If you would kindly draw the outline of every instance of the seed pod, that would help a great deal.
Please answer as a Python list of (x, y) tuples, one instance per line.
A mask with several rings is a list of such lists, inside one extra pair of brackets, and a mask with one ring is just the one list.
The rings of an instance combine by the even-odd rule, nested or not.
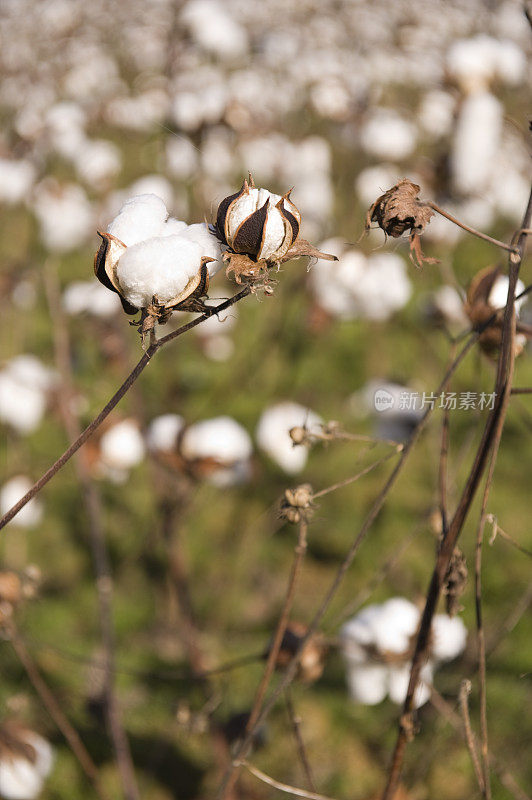
[(257, 261), (279, 262), (298, 238), (301, 222), (300, 210), (290, 201), (290, 191), (282, 196), (274, 194), (265, 189), (256, 188), (250, 174), (249, 183), (245, 180), (240, 191), (225, 198), (219, 205), (215, 227), (218, 238), (235, 253), (246, 255)]
[[(321, 634), (315, 633), (309, 639), (301, 652), (297, 676), (304, 683), (311, 683), (321, 677), (324, 667), (324, 661), (327, 649)], [(298, 621), (292, 621), (288, 625), (283, 635), (281, 646), (276, 661), (276, 668), (284, 669), (299, 650), (301, 643), (307, 632), (307, 626)], [(268, 648), (268, 654), (271, 646), (271, 642)]]

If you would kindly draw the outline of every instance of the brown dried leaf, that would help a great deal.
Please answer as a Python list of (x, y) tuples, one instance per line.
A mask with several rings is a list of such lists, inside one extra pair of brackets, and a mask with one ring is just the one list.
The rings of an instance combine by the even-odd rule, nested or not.
[(304, 256), (313, 257), (324, 260), (338, 261), (337, 257), (331, 254), (324, 253), (315, 247), (305, 239), (299, 238), (286, 253), (281, 260), (282, 263), (291, 259)]
[(420, 189), (418, 185), (405, 178), (378, 198), (369, 209), (366, 215), (365, 230), (369, 230), (372, 222), (376, 222), (386, 234), (396, 238), (407, 232), (421, 234), (435, 212), (418, 198)]

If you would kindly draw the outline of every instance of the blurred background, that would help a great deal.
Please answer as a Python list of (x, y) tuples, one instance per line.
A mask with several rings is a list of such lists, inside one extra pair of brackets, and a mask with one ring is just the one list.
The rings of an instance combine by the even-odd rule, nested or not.
[[(336, 421), (350, 433), (400, 441), (407, 439), (420, 414), (375, 410), (375, 391), (433, 393), (448, 366), (454, 338), (469, 327), (463, 304), (469, 282), (482, 269), (506, 262), (503, 252), (435, 216), (422, 238), (424, 253), (439, 262), (415, 268), (405, 241), (388, 239), (378, 230), (361, 240), (366, 210), (381, 193), (406, 176), (421, 186), (421, 197), (434, 200), (467, 224), (507, 242), (521, 223), (530, 188), (530, 59), (532, 32), (522, 3), (489, 1), (225, 0), (121, 0), (3, 0), (0, 9), (0, 194), (2, 333), (0, 341), (0, 509), (3, 514), (66, 448), (72, 429), (93, 419), (143, 353), (116, 296), (95, 281), (91, 266), (98, 238), (129, 196), (154, 192), (178, 220), (213, 222), (219, 202), (251, 171), (257, 185), (291, 196), (303, 217), (302, 236), (341, 258), (334, 264), (301, 260), (282, 265), (273, 297), (253, 296), (162, 350), (86, 449), (84, 483), (71, 462), (2, 533), (0, 540), (0, 569), (20, 580), (22, 599), (3, 599), (5, 634), (0, 643), (0, 718), (19, 721), (52, 742), (56, 762), (29, 797), (84, 799), (93, 792), (73, 755), (39, 701), (7, 633), (11, 622), (96, 761), (109, 796), (120, 796), (119, 780), (104, 720), (102, 648), (93, 562), (94, 530), (84, 505), (88, 490), (100, 498), (99, 524), (104, 534), (113, 577), (117, 694), (142, 796), (155, 800), (211, 798), (263, 671), (262, 657), (280, 612), (296, 538), (295, 528), (278, 519), (278, 500), (286, 488), (309, 481), (316, 491), (348, 477), (390, 452), (386, 442), (334, 441), (293, 448), (288, 428)], [(337, 639), (342, 624), (365, 605), (401, 596), (418, 605), (427, 590), (438, 534), (438, 474), (442, 413), (438, 409), (323, 621), (323, 634), (331, 641), (322, 676), (311, 685), (294, 684), (293, 697), (318, 791), (331, 796), (368, 800), (381, 789), (394, 738), (399, 707), (388, 698), (372, 706), (350, 696)], [(491, 750), (526, 792), (532, 785), (532, 770), (525, 748), (530, 739), (531, 592), (529, 558), (500, 535), (483, 552), (483, 599), (488, 652), (488, 716)], [(309, 623), (393, 463), (389, 461), (352, 485), (323, 497), (315, 514), (292, 616)], [(408, 750), (404, 798), (451, 800), (480, 796), (461, 736), (429, 702), (419, 710), (420, 732)], [(531, 401), (524, 395), (512, 399), (488, 510), (520, 547), (530, 548)], [(455, 710), (461, 678), (473, 680), (472, 717), (479, 730), (473, 575), (476, 505), (460, 543), (471, 573), (460, 602), (469, 640), (458, 658), (440, 667), (434, 685)], [(277, 705), (251, 760), (275, 778), (300, 787), (305, 780), (283, 703)], [(451, 411), (448, 493), (452, 509), (468, 472), (487, 412), (478, 406)], [(455, 392), (492, 392), (495, 362), (474, 348), (448, 387)], [(274, 798), (281, 794), (246, 774), (239, 797)], [(531, 386), (530, 348), (523, 339), (515, 385)], [(221, 271), (211, 283), (209, 298), (222, 300), (235, 290)], [(192, 675), (247, 656), (250, 661), (197, 681)], [(510, 797), (497, 775), (493, 777), (493, 798)], [(530, 264), (524, 261), (521, 289), (530, 283)], [(160, 334), (188, 318), (177, 313)], [(526, 303), (519, 310), (524, 324), (532, 322)]]

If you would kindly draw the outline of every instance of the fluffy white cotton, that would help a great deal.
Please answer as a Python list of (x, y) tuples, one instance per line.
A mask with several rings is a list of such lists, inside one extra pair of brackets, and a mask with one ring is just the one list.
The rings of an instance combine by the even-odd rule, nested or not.
[(40, 224), (40, 233), (45, 246), (52, 252), (66, 252), (81, 246), (93, 232), (94, 226), (94, 214), (92, 206), (81, 186), (74, 184), (60, 184), (53, 179), (46, 179), (36, 186), (33, 204), (33, 209)]
[(303, 469), (307, 460), (307, 448), (303, 445), (294, 445), (289, 433), (292, 428), (298, 426), (305, 426), (308, 430), (321, 429), (322, 420), (318, 415), (303, 406), (293, 402), (285, 401), (267, 408), (260, 417), (256, 432), (257, 441), (262, 450), (288, 474), (295, 474)]
[[(407, 693), (410, 676), (410, 672), (411, 666), (409, 662), (400, 666), (390, 666), (388, 673), (388, 690), (390, 698), (393, 702), (399, 705), (403, 704)], [(433, 678), (433, 669), (431, 664), (427, 663), (422, 667), (420, 675), (420, 680), (414, 694), (414, 708), (418, 708), (425, 704), (430, 697)]]
[(117, 294), (110, 291), (96, 279), (88, 281), (75, 281), (68, 285), (63, 293), (62, 300), (63, 307), (67, 314), (72, 315), (88, 313), (101, 318), (110, 317), (117, 313), (121, 308), (119, 299)]
[(175, 299), (185, 288), (191, 279), (197, 275), (201, 266), (202, 250), (201, 245), (183, 238), (179, 235), (151, 238), (128, 247), (118, 262), (116, 275), (123, 295), (136, 308), (148, 307), (155, 295), (160, 303), (167, 303)]
[(448, 661), (457, 657), (465, 648), (467, 637), (467, 630), (461, 618), (456, 616), (452, 618), (445, 614), (435, 615), (432, 626), (432, 654), (435, 660), (442, 661)]
[(52, 388), (55, 378), (54, 372), (45, 366), (36, 357), (29, 355), (22, 355), (11, 359), (0, 373), (0, 421), (8, 425), (23, 435), (33, 432), (39, 425), (44, 415), (48, 400), (48, 391)]
[[(3, 485), (0, 490), (0, 513), (2, 516), (30, 490), (33, 484), (27, 477), (19, 475), (12, 478)], [(13, 526), (26, 527), (35, 527), (41, 522), (43, 514), (42, 506), (38, 498), (33, 498), (19, 511), (10, 524)]]
[(36, 177), (36, 172), (35, 168), (29, 161), (0, 158), (0, 202), (4, 202), (8, 204), (15, 204), (23, 202), (27, 199)]
[(128, 470), (140, 463), (144, 457), (145, 451), (144, 441), (136, 421), (126, 419), (117, 423), (107, 430), (102, 436), (99, 443), (101, 460), (108, 468), (119, 470)]
[(389, 671), (386, 666), (379, 664), (373, 664), (369, 663), (360, 665), (353, 669), (347, 669), (347, 679), (350, 696), (354, 701), (367, 705), (374, 705), (382, 702), (388, 693), (389, 685)]
[(208, 263), (208, 269), (211, 276), (217, 272), (221, 265), (220, 257), (221, 253), (220, 245), (215, 235), (210, 232), (206, 223), (194, 223), (196, 224), (187, 225), (180, 235), (184, 238), (199, 245), (203, 256), (209, 257), (216, 260)]
[(119, 148), (111, 142), (103, 140), (86, 140), (80, 148), (74, 160), (77, 173), (81, 179), (91, 186), (98, 188), (119, 173), (122, 161)]
[(412, 636), (416, 633), (420, 616), (418, 608), (412, 603), (403, 598), (392, 598), (381, 606), (380, 614), (373, 621), (372, 627), (374, 643), (381, 652), (402, 653), (407, 650)]
[(376, 108), (362, 125), (360, 131), (360, 142), (363, 149), (368, 153), (378, 158), (397, 160), (402, 160), (410, 156), (416, 146), (417, 134), (415, 126), (391, 109), (385, 108)]
[(487, 87), (493, 79), (497, 79), (506, 84), (511, 85), (518, 84), (524, 77), (526, 69), (526, 55), (517, 44), (508, 40), (500, 40), (484, 35), (479, 35), (471, 38), (459, 40), (453, 43), (449, 49), (447, 56), (447, 63), (450, 74), (456, 79), (462, 89), (469, 91)]
[(178, 436), (184, 425), (184, 420), (180, 415), (170, 413), (161, 415), (152, 420), (147, 431), (147, 442), (149, 449), (157, 451), (173, 451), (176, 446)]
[(118, 238), (128, 247), (150, 238), (158, 236), (162, 225), (168, 217), (168, 212), (164, 201), (155, 194), (143, 194), (132, 197), (125, 202), (117, 216), (108, 226), (107, 232)]
[(190, 0), (184, 6), (181, 17), (195, 42), (203, 49), (215, 55), (224, 60), (232, 60), (242, 56), (247, 52), (248, 46), (247, 32), (230, 13), (226, 6), (217, 0)]
[[(489, 305), (496, 309), (504, 308), (506, 305), (508, 293), (509, 279), (507, 275), (499, 275), (495, 281), (488, 298)], [(515, 301), (516, 312), (519, 314), (521, 308), (528, 298), (527, 296)], [(515, 296), (519, 295), (525, 288), (524, 283), (518, 278), (516, 285)]]
[(128, 197), (132, 199), (138, 196), (149, 194), (153, 194), (162, 200), (167, 208), (173, 206), (174, 200), (174, 189), (171, 182), (167, 178), (162, 175), (154, 173), (145, 175), (137, 179), (129, 186), (127, 191)]
[(33, 748), (35, 753), (35, 760), (31, 761), (26, 758), (19, 756), (12, 757), (0, 756), (0, 795), (7, 800), (33, 800), (41, 793), (45, 780), (50, 772), (53, 764), (53, 751), (50, 745), (45, 739), (30, 731), (20, 731), (19, 737)]
[(487, 187), (500, 146), (503, 112), (500, 102), (489, 92), (479, 91), (465, 98), (460, 109), (453, 138), (450, 163), (453, 183), (456, 190), (463, 194), (473, 194), (482, 192)]
[(252, 443), (249, 435), (246, 430), (233, 419), (227, 416), (223, 416), (199, 422), (187, 428), (184, 433), (181, 444), (181, 451), (185, 458), (189, 459), (204, 458), (212, 458), (224, 464), (230, 464), (236, 461), (247, 459), (252, 455)]
[(453, 123), (456, 100), (450, 93), (439, 90), (433, 90), (426, 93), (423, 97), (418, 114), (419, 123), (424, 131), (433, 138), (438, 139), (447, 136), (451, 131)]
[(43, 391), (49, 390), (53, 385), (56, 379), (56, 375), (55, 371), (45, 365), (35, 356), (28, 354), (24, 354), (13, 358), (7, 364), (6, 369), (13, 378), (25, 386), (38, 388)]
[(467, 316), (464, 311), (463, 301), (455, 287), (445, 285), (438, 288), (433, 294), (431, 300), (435, 310), (444, 318), (447, 323), (453, 325), (464, 326), (468, 324)]
[(169, 172), (175, 177), (181, 180), (185, 180), (191, 177), (196, 171), (198, 167), (198, 150), (188, 137), (177, 135), (168, 139), (166, 146), (166, 162)]

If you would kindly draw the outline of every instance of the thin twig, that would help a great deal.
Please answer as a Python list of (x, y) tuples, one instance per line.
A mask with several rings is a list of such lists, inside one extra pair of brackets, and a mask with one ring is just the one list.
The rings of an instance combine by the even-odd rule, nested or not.
[(246, 769), (253, 775), (263, 782), (283, 792), (296, 796), (305, 798), (308, 800), (332, 800), (332, 798), (323, 795), (308, 791), (282, 783), (272, 778), (245, 760), (235, 763), (235, 766), (242, 766)]
[(515, 246), (507, 244), (475, 229), (462, 222), (435, 203), (430, 200), (423, 204), (428, 206), (454, 224), (471, 234), (500, 248), (512, 253), (516, 252)]
[[(115, 636), (113, 620), (113, 582), (103, 525), (100, 495), (91, 477), (85, 452), (76, 454), (75, 467), (81, 489), (89, 523), (89, 535), (96, 576), (96, 586), (103, 653), (104, 673), (105, 713), (125, 797), (129, 800), (139, 800), (140, 796), (136, 780), (131, 752), (115, 690)], [(76, 441), (80, 433), (79, 421), (74, 413), (70, 344), (68, 330), (61, 306), (55, 265), (48, 261), (45, 271), (45, 287), (53, 325), (55, 359), (62, 385), (59, 394), (59, 405), (66, 432), (71, 441)]]
[(487, 656), (490, 656), (507, 634), (511, 632), (528, 609), (532, 602), (532, 580), (531, 580), (521, 598), (512, 609), (510, 613), (497, 632), (493, 636), (487, 649)]
[(289, 718), (296, 742), (298, 751), (299, 758), (305, 774), (309, 789), (316, 794), (316, 788), (311, 768), (301, 730), (301, 720), (295, 709), (292, 696), (291, 688), (289, 685), (285, 690), (285, 701)]
[(102, 410), (67, 449), (16, 504), (4, 514), (0, 521), (0, 530), (4, 527), (39, 492), (85, 443), (125, 395), (149, 363), (154, 354), (162, 347), (214, 315), (228, 308), (251, 293), (251, 287), (246, 286), (232, 297), (217, 306), (210, 307), (198, 317), (150, 345), (132, 371)]
[(358, 480), (395, 455), (403, 450), (403, 444), (395, 445), (395, 452), (388, 453), (383, 457), (365, 468), (356, 474), (348, 478), (321, 490), (313, 494), (313, 500), (326, 495), (330, 493), (346, 486)]
[(101, 786), (98, 770), (79, 735), (62, 710), (54, 695), (46, 683), (39, 670), (26, 648), (13, 621), (10, 622), (10, 639), (12, 646), (24, 669), (32, 685), (51, 718), (63, 735), (100, 800), (108, 800)]
[(515, 387), (511, 389), (511, 394), (514, 395), (525, 395), (532, 394), (532, 387)]
[(471, 683), (468, 679), (464, 679), (461, 683), (459, 695), (459, 702), (464, 728), (464, 736), (470, 755), (477, 780), (481, 792), (484, 796), (485, 790), (485, 786), (483, 773), (477, 751), (471, 724), (468, 701), (469, 695), (471, 691)]

